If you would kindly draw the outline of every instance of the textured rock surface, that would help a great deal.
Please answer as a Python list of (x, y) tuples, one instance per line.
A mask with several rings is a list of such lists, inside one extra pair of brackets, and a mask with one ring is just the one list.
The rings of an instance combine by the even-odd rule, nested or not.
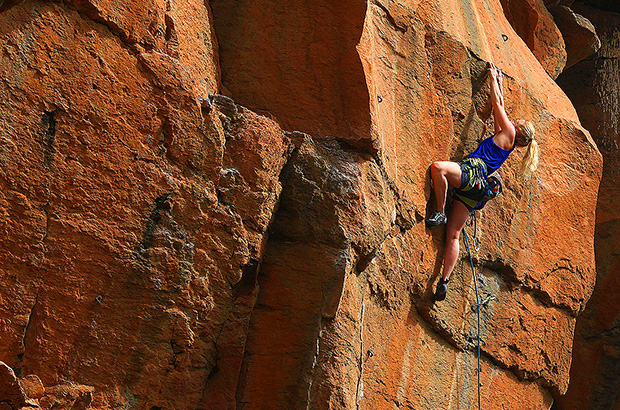
[[(65, 4), (26, 2), (1, 15), (2, 59), (2, 176), (2, 285), (2, 357), (20, 376), (37, 375), (47, 390), (62, 392), (67, 382), (90, 387), (93, 408), (152, 407), (170, 408), (197, 405), (210, 390), (205, 385), (215, 366), (223, 373), (236, 371), (235, 360), (228, 359), (244, 341), (244, 304), (248, 296), (234, 289), (245, 273), (261, 258), (265, 233), (280, 191), (278, 177), (288, 155), (288, 140), (274, 122), (218, 100), (200, 102), (202, 94), (216, 91), (217, 78), (203, 77), (201, 73), (217, 73), (215, 60), (198, 64), (197, 57), (215, 55), (206, 30), (201, 49), (194, 48), (185, 61), (180, 45), (197, 39), (189, 32), (178, 32), (178, 42), (157, 37), (160, 25), (146, 25), (162, 43), (147, 51), (136, 42), (149, 37), (142, 27), (133, 27), (130, 18), (105, 17), (118, 23), (101, 24)], [(208, 26), (208, 13), (202, 2), (196, 2), (196, 21)], [(174, 9), (154, 20), (170, 25), (177, 20)], [(179, 49), (179, 57), (172, 57), (166, 48)], [(228, 332), (231, 321), (239, 326)]]
[(369, 140), (370, 116), (368, 110), (368, 92), (365, 82), (363, 68), (356, 50), (362, 30), (367, 2), (356, 0), (334, 2), (323, 0), (312, 2), (297, 0), (278, 2), (263, 0), (244, 2), (225, 0), (214, 0), (210, 2), (215, 19), (215, 28), (219, 39), (223, 84), (236, 101), (260, 113), (267, 113), (275, 117), (284, 129), (301, 131), (319, 136), (341, 136), (368, 150)]
[(26, 404), (26, 396), (17, 379), (12, 369), (2, 362), (0, 362), (0, 403), (4, 406), (8, 405), (11, 408), (20, 408)]
[(597, 282), (592, 298), (583, 314), (577, 321), (571, 383), (566, 396), (558, 398), (558, 409), (620, 409), (620, 356), (618, 350), (620, 343), (620, 296), (619, 287), (620, 221), (618, 203), (620, 171), (620, 153), (618, 148), (620, 141), (620, 14), (602, 12), (581, 5), (578, 10), (594, 23), (602, 42), (602, 47), (596, 55), (568, 70), (558, 80), (575, 105), (585, 126), (590, 130), (605, 159), (597, 209), (595, 245), (596, 249)]
[(589, 20), (583, 16), (574, 12), (570, 7), (562, 5), (558, 5), (550, 8), (550, 10), (553, 14), (555, 21), (563, 36), (566, 46), (567, 59), (566, 62), (566, 68), (570, 67), (591, 55), (599, 49), (601, 45), (600, 39), (597, 36), (595, 28)]
[(565, 37), (555, 23), (554, 18), (540, 0), (500, 0), (506, 17), (516, 32), (527, 45), (551, 77), (556, 78), (562, 71), (566, 64), (568, 51), (565, 47)]
[[(26, 0), (0, 13), (0, 261), (0, 359), (13, 368), (26, 396), (44, 408), (143, 409), (373, 409), (470, 408), (477, 401), (473, 280), (478, 280), (482, 294), (482, 398), (486, 406), (507, 409), (549, 409), (553, 391), (564, 393), (568, 385), (574, 325), (594, 286), (594, 214), (601, 163), (600, 154), (569, 101), (542, 66), (506, 18), (500, 1), (439, 1), (313, 2), (157, 1), (120, 3), (91, 1), (45, 2)], [(493, 61), (504, 70), (508, 115), (535, 120), (542, 152), (540, 171), (526, 182), (516, 175), (523, 150), (518, 148), (503, 168), (505, 193), (478, 216), (482, 246), (475, 256), (479, 276), (473, 277), (464, 258), (458, 263), (447, 301), (432, 305), (431, 294), (439, 272), (443, 246), (443, 228), (425, 229), (423, 222), (430, 197), (428, 167), (434, 159), (459, 159), (492, 130), (485, 63)]]

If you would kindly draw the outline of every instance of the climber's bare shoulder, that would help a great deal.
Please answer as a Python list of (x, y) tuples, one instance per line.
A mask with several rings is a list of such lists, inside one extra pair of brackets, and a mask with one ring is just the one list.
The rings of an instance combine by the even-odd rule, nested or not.
[(513, 148), (515, 141), (515, 137), (516, 133), (514, 125), (510, 124), (509, 126), (502, 128), (500, 132), (495, 135), (493, 139), (494, 143), (500, 148), (505, 150), (509, 150)]

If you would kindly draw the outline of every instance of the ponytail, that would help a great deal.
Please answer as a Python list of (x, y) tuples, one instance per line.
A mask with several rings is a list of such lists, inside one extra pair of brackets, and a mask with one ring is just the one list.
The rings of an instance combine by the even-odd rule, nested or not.
[(539, 149), (537, 141), (532, 138), (527, 147), (527, 150), (522, 162), (521, 171), (525, 178), (530, 178), (533, 173), (537, 169), (539, 162)]

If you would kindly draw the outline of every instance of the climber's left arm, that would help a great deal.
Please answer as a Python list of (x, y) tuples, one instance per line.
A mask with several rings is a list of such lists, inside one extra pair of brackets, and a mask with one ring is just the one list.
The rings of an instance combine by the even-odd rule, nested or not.
[(503, 111), (505, 116), (504, 100), (503, 93), (503, 75), (499, 69), (491, 62), (489, 62), (489, 75), (491, 82), (491, 103), (493, 108), (494, 122), (494, 134), (496, 135), (503, 130), (506, 125), (501, 122), (501, 115), (496, 115), (496, 106)]

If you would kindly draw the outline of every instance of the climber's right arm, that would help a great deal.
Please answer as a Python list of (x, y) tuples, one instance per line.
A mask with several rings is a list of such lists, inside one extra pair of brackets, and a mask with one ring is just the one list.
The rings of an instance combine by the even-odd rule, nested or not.
[(514, 134), (514, 126), (510, 121), (505, 111), (503, 97), (498, 78), (498, 71), (493, 63), (489, 63), (489, 74), (491, 82), (490, 98), (493, 111), (495, 133), (496, 135), (501, 132), (510, 133)]

